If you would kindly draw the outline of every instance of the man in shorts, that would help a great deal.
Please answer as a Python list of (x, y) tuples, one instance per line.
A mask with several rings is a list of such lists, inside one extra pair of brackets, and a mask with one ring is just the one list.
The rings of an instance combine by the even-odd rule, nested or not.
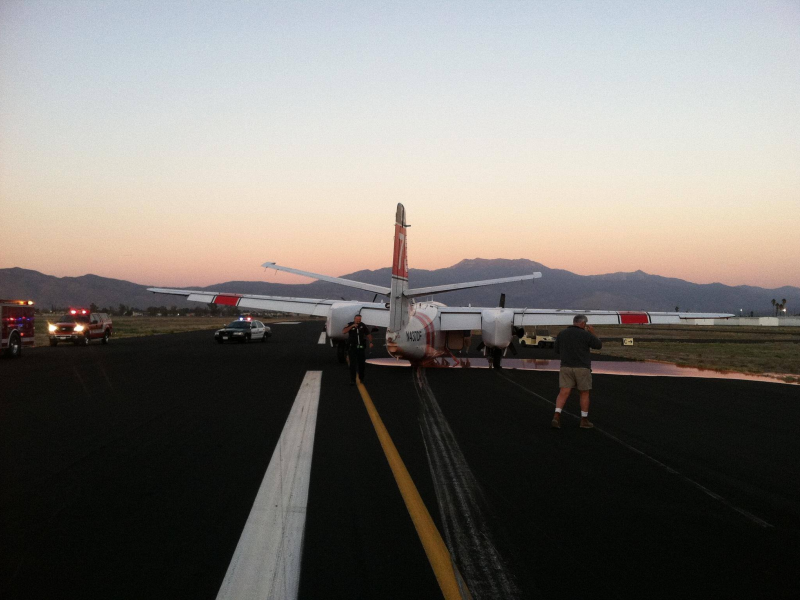
[(561, 362), (559, 378), (560, 391), (556, 401), (555, 413), (551, 424), (552, 428), (561, 428), (560, 419), (563, 408), (573, 388), (577, 388), (580, 395), (581, 418), (579, 427), (588, 429), (595, 426), (588, 420), (588, 414), (590, 402), (590, 392), (592, 385), (590, 349), (602, 349), (602, 342), (595, 336), (593, 327), (588, 324), (588, 318), (580, 313), (573, 318), (573, 325), (562, 331), (557, 336), (554, 347), (556, 354), (560, 354)]

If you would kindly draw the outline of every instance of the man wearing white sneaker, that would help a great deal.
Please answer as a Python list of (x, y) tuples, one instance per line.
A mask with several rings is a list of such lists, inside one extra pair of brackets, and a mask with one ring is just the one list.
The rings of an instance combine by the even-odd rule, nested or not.
[(561, 428), (560, 419), (563, 408), (573, 388), (577, 388), (580, 395), (581, 418), (579, 427), (588, 429), (595, 426), (588, 419), (590, 400), (590, 393), (592, 385), (590, 349), (602, 349), (602, 342), (595, 336), (593, 327), (588, 324), (588, 320), (585, 315), (579, 314), (574, 317), (572, 326), (560, 332), (556, 339), (554, 349), (561, 359), (559, 382), (560, 391), (556, 401), (556, 410), (550, 427)]

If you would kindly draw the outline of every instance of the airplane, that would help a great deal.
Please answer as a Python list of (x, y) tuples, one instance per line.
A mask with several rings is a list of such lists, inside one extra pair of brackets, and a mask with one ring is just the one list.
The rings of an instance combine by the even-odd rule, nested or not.
[[(372, 302), (287, 297), (163, 288), (146, 288), (153, 293), (185, 296), (190, 301), (306, 315), (326, 317), (326, 333), (332, 345), (336, 341), (340, 363), (345, 361), (347, 335), (341, 332), (359, 314), (366, 325), (386, 329), (386, 348), (390, 356), (417, 364), (431, 364), (437, 359), (469, 347), (473, 330), (480, 330), (483, 346), (490, 355), (494, 368), (501, 368), (502, 355), (512, 346), (513, 337), (523, 337), (525, 326), (572, 325), (574, 315), (585, 314), (592, 325), (617, 324), (673, 324), (692, 319), (730, 318), (735, 315), (723, 313), (703, 313), (519, 308), (505, 308), (503, 295), (498, 307), (450, 307), (436, 301), (416, 301), (417, 298), (458, 290), (536, 279), (541, 277), (541, 273), (419, 288), (409, 288), (407, 250), (407, 224), (404, 204), (397, 203), (391, 285), (386, 287), (289, 268), (268, 261), (261, 266), (371, 292), (376, 295)], [(376, 302), (378, 295), (388, 296), (388, 302)]]

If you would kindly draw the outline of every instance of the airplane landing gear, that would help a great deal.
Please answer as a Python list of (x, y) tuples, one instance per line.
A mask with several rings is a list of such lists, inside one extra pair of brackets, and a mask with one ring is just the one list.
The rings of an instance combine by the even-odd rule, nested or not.
[(502, 369), (502, 365), (501, 363), (504, 352), (504, 349), (498, 348), (491, 348), (491, 356), (492, 364), (493, 368), (498, 369)]

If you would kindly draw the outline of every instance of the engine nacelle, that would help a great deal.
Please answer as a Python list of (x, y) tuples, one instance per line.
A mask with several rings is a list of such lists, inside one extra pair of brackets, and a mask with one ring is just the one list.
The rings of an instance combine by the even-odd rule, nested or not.
[(348, 340), (348, 335), (341, 332), (354, 318), (359, 312), (361, 307), (361, 303), (341, 302), (332, 304), (331, 310), (326, 322), (326, 331), (328, 338), (338, 342)]
[(508, 347), (512, 340), (514, 334), (513, 321), (514, 314), (512, 310), (507, 310), (500, 308), (488, 309), (482, 311), (482, 340), (484, 345), (491, 348), (504, 348)]

